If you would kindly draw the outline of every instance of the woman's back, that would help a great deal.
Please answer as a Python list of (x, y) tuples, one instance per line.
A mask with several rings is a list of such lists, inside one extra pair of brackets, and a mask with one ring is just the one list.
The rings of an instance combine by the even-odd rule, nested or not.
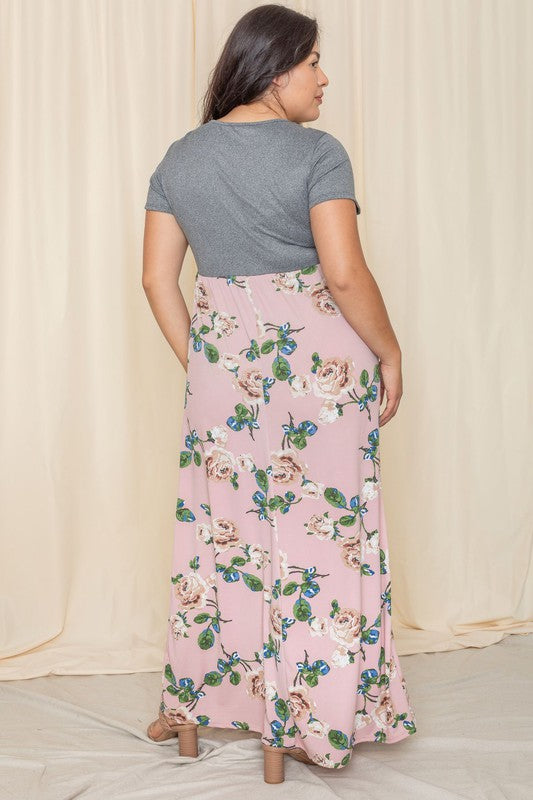
[(250, 275), (289, 270), (317, 264), (318, 258), (310, 226), (309, 209), (317, 203), (334, 198), (352, 198), (359, 214), (360, 207), (355, 195), (353, 172), (348, 153), (340, 141), (327, 132), (303, 126), (287, 119), (276, 118), (252, 122), (222, 122), (213, 120), (194, 129), (172, 143), (151, 177), (145, 209), (173, 213), (189, 242), (201, 276), (222, 276), (237, 271)]

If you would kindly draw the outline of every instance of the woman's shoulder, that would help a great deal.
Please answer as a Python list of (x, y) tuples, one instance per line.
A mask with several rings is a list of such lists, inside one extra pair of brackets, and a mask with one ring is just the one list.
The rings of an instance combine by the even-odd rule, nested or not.
[[(286, 120), (284, 125), (277, 125), (268, 129), (270, 133), (274, 130), (305, 138), (309, 141), (318, 141), (320, 138), (329, 143), (333, 140), (338, 141), (334, 135), (325, 130)], [(231, 123), (218, 123), (217, 120), (209, 120), (209, 122), (201, 123), (190, 129), (181, 136), (173, 141), (170, 146), (176, 148), (190, 141), (212, 135), (216, 135), (222, 132), (225, 124), (231, 125)], [(256, 128), (252, 122), (252, 127), (259, 132), (260, 130), (267, 131), (266, 127), (263, 129), (259, 123)]]
[[(274, 126), (269, 126), (269, 138), (275, 131), (275, 136), (287, 144), (293, 157), (300, 149), (307, 162), (311, 153), (313, 157), (311, 161), (348, 158), (348, 154), (345, 147), (339, 139), (329, 132), (320, 128), (308, 126), (290, 121)], [(213, 120), (197, 125), (169, 143), (160, 164), (161, 169), (176, 168), (181, 159), (189, 160), (195, 158), (195, 153), (199, 157), (205, 157), (205, 148), (225, 138), (227, 131), (223, 129), (224, 125)], [(238, 140), (241, 147), (245, 141), (255, 148), (257, 144), (257, 138), (253, 136)], [(264, 133), (267, 127), (262, 127)]]

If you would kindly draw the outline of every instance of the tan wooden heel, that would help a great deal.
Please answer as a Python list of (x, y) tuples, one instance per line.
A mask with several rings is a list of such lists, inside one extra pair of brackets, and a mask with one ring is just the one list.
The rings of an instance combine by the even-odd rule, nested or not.
[(196, 758), (198, 755), (198, 725), (194, 724), (191, 726), (186, 724), (178, 726), (178, 739), (179, 755)]
[(315, 763), (302, 748), (296, 747), (291, 748), (277, 747), (273, 747), (262, 743), (264, 758), (264, 781), (267, 783), (280, 783), (284, 781), (284, 755), (288, 755), (304, 763), (314, 765)]
[(264, 782), (271, 784), (276, 784), (284, 782), (284, 749), (269, 746), (263, 743), (264, 769)]

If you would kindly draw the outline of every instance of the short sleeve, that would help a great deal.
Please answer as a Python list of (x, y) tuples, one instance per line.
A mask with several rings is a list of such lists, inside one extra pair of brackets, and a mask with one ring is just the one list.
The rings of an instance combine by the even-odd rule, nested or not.
[(309, 209), (315, 205), (326, 200), (338, 198), (351, 198), (355, 203), (357, 215), (362, 212), (355, 195), (354, 178), (353, 171), (349, 155), (340, 141), (329, 133), (325, 132), (319, 138), (314, 151), (310, 173), (308, 179), (308, 187)]
[(169, 213), (173, 213), (172, 209), (163, 186), (163, 176), (170, 149), (170, 147), (167, 152), (150, 177), (147, 197), (144, 209), (151, 210), (161, 211)]

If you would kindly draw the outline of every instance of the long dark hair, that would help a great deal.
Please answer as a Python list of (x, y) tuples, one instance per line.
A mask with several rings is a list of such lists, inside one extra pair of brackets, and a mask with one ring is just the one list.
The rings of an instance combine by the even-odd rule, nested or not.
[(279, 4), (265, 4), (250, 10), (238, 20), (225, 43), (223, 50), (212, 72), (203, 102), (201, 124), (223, 116), (236, 106), (254, 101), (268, 88), (273, 78), (288, 71), (309, 56), (317, 39), (319, 28), (317, 20)]

